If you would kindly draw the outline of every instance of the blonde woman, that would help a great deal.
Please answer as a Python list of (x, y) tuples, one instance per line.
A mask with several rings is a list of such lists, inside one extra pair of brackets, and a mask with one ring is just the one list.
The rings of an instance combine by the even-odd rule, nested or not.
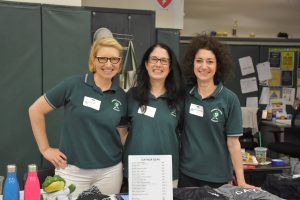
[[(127, 106), (125, 93), (116, 83), (113, 79), (121, 69), (121, 63), (122, 47), (114, 38), (102, 38), (94, 41), (90, 51), (89, 64), (89, 68), (90, 72), (83, 75), (79, 75), (68, 78), (48, 91), (34, 102), (29, 109), (29, 115), (34, 136), (40, 151), (44, 158), (51, 162), (56, 168), (55, 173), (66, 180), (67, 185), (72, 183), (76, 185), (75, 196), (94, 185), (98, 187), (102, 193), (107, 194), (119, 193), (122, 181), (122, 152), (121, 135), (118, 131), (117, 127), (122, 117), (126, 114)], [(46, 114), (61, 107), (64, 107), (64, 119), (59, 148), (52, 148), (49, 143), (47, 137), (45, 119)]]

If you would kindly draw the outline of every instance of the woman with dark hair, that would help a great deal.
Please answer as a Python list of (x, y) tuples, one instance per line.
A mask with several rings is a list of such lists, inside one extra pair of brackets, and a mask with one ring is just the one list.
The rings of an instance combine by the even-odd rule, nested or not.
[(180, 166), (179, 187), (199, 187), (207, 185), (215, 188), (232, 181), (234, 169), (238, 186), (249, 188), (255, 188), (245, 182), (239, 139), (243, 132), (242, 125), (242, 118), (240, 104), (237, 96), (231, 91), (223, 85), (231, 71), (233, 64), (232, 60), (227, 50), (215, 38), (206, 36), (197, 36), (192, 40), (185, 57), (184, 62), (184, 71), (187, 82), (191, 85), (185, 96), (184, 125), (181, 140), (182, 144), (180, 158)]
[(138, 69), (133, 88), (130, 89), (127, 94), (128, 108), (128, 115), (131, 125), (129, 129), (129, 133), (125, 145), (124, 155), (125, 177), (128, 177), (128, 155), (172, 155), (173, 171), (173, 186), (177, 188), (178, 178), (179, 145), (178, 138), (178, 129), (180, 122), (180, 116), (182, 105), (181, 99), (182, 95), (183, 81), (180, 67), (175, 55), (169, 47), (164, 44), (155, 44), (148, 49), (144, 55), (140, 66)]

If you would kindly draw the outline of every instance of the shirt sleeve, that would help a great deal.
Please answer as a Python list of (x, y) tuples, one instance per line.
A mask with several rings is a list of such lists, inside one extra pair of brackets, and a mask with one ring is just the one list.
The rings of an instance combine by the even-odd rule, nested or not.
[(44, 97), (48, 103), (52, 108), (56, 109), (64, 105), (67, 101), (68, 85), (68, 81), (65, 80), (63, 81), (54, 87), (52, 88), (44, 94)]
[(241, 110), (240, 103), (236, 95), (235, 94), (229, 103), (228, 101), (229, 108), (228, 119), (227, 117), (225, 128), (228, 137), (229, 136), (242, 136), (243, 132), (242, 123), (242, 115)]

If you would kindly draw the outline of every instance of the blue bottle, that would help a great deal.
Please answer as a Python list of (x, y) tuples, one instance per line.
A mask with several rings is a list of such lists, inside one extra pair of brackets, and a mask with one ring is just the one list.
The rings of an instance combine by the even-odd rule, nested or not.
[(7, 176), (4, 183), (3, 194), (3, 200), (20, 200), (20, 193), (19, 186), (16, 174), (16, 165), (8, 165), (7, 168)]

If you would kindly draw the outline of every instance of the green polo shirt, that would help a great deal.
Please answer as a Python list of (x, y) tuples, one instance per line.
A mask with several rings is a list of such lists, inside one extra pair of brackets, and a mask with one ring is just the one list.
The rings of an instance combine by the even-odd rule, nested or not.
[(202, 99), (198, 92), (197, 86), (193, 87), (186, 96), (185, 101), (184, 124), (182, 139), (182, 145), (180, 157), (180, 169), (183, 174), (194, 178), (200, 180), (212, 182), (226, 182), (232, 179), (233, 169), (229, 151), (227, 145), (227, 136), (242, 136), (242, 118), (239, 100), (235, 94), (221, 84), (219, 84), (213, 94), (207, 98)]
[(126, 115), (127, 105), (125, 92), (114, 82), (109, 90), (103, 92), (95, 85), (93, 73), (88, 73), (84, 75), (75, 76), (68, 78), (44, 94), (44, 96), (49, 105), (55, 109), (64, 106), (64, 118), (63, 127), (61, 132), (60, 145), (60, 150), (66, 154), (68, 163), (84, 169), (97, 169), (112, 166), (120, 162), (122, 158), (122, 146), (118, 132), (116, 128), (121, 120), (121, 117)]
[(139, 105), (137, 101), (133, 99), (132, 90), (127, 92), (128, 112), (128, 116), (131, 120), (131, 127), (126, 142), (124, 152), (124, 157), (125, 177), (128, 177), (128, 155), (172, 155), (173, 176), (173, 180), (178, 179), (179, 144), (176, 129), (179, 123), (180, 114), (176, 113), (176, 109), (170, 109), (167, 103), (167, 99), (165, 95), (163, 95), (157, 98), (150, 94), (149, 95), (149, 101), (147, 109), (145, 113), (139, 113)]

